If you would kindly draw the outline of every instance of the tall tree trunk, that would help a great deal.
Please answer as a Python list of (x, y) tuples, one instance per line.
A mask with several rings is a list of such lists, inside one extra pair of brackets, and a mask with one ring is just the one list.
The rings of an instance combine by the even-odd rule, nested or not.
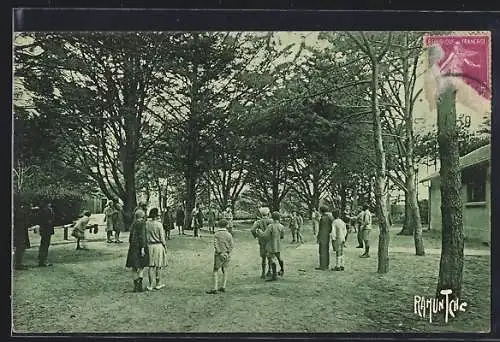
[(136, 163), (137, 159), (136, 155), (138, 146), (137, 128), (138, 124), (136, 111), (128, 105), (123, 108), (124, 119), (125, 121), (125, 135), (126, 141), (122, 163), (123, 163), (123, 172), (125, 192), (123, 215), (125, 230), (128, 231), (133, 220), (134, 211), (137, 206), (136, 175)]
[(125, 230), (128, 231), (133, 219), (133, 213), (136, 207), (137, 207), (135, 169), (135, 159), (131, 155), (127, 153), (124, 163), (123, 167), (123, 171), (125, 187), (126, 197), (124, 201), (123, 216), (124, 220)]
[(158, 178), (156, 178), (156, 187), (158, 195), (158, 200), (160, 212), (164, 211), (163, 210), (163, 199), (161, 186), (160, 182)]
[(371, 104), (373, 117), (373, 125), (376, 163), (375, 176), (375, 197), (377, 218), (380, 232), (379, 236), (378, 253), (378, 273), (387, 273), (389, 270), (389, 259), (388, 250), (390, 237), (389, 236), (389, 226), (387, 210), (387, 194), (385, 190), (386, 186), (386, 160), (383, 142), (381, 119), (378, 97), (377, 93), (379, 88), (379, 63), (372, 60)]
[(388, 218), (389, 226), (392, 226), (392, 205), (390, 200), (390, 196), (388, 194), (387, 197), (387, 204)]
[(314, 209), (318, 210), (319, 208), (320, 195), (319, 184), (320, 180), (315, 174), (312, 180), (312, 202), (311, 204)]
[[(408, 236), (412, 236), (414, 232), (413, 233), (414, 226), (411, 222), (410, 203), (408, 191), (406, 189), (405, 194), (405, 201), (404, 214), (404, 218), (402, 230), (397, 234), (399, 235)], [(406, 177), (405, 183), (408, 183), (408, 179)]]
[(279, 186), (278, 181), (275, 177), (272, 181), (272, 211), (279, 211), (280, 206), (279, 193)]
[(196, 174), (191, 171), (186, 172), (186, 187), (185, 218), (184, 227), (190, 230), (192, 221), (192, 212), (195, 207), (196, 197)]
[(151, 189), (149, 183), (150, 182), (146, 183), (145, 192), (146, 198), (146, 202), (148, 202), (149, 204), (151, 197)]
[[(406, 152), (405, 158), (406, 184), (407, 194), (406, 198), (409, 208), (409, 219), (408, 223), (413, 233), (416, 253), (417, 256), (423, 256), (425, 253), (422, 232), (422, 225), (418, 203), (417, 188), (415, 169), (414, 148), (413, 116), (412, 95), (409, 73), (410, 70), (407, 53), (402, 52), (403, 64), (403, 73), (404, 95), (405, 106), (404, 110), (405, 118), (405, 132), (406, 144), (405, 148)], [(408, 32), (405, 35), (405, 45), (408, 45)], [(413, 68), (413, 72), (416, 72), (416, 68)]]
[(222, 200), (222, 204), (220, 210), (223, 211), (228, 207), (228, 203), (229, 203), (227, 198), (223, 197)]
[(415, 174), (413, 168), (409, 168), (408, 171), (407, 182), (406, 186), (408, 195), (407, 198), (409, 205), (409, 224), (412, 228), (414, 239), (416, 255), (421, 256), (425, 255), (425, 251), (423, 241), (422, 230), (422, 226), (416, 191), (415, 180)]
[(277, 160), (273, 159), (272, 168), (271, 189), (271, 195), (272, 199), (271, 208), (272, 211), (279, 211), (280, 204), (279, 193), (279, 163)]
[(344, 213), (346, 212), (347, 200), (346, 185), (343, 183), (341, 183), (340, 186), (340, 212), (343, 218)]
[(163, 197), (164, 204), (165, 208), (168, 204), (168, 185), (166, 185), (164, 191), (164, 193), (162, 197)]
[(438, 119), (438, 135), (439, 151), (441, 166), (440, 170), (441, 188), (442, 237), (442, 247), (439, 272), (439, 278), (436, 296), (442, 298), (441, 290), (452, 290), (451, 298), (460, 298), (461, 294), (463, 277), (464, 244), (463, 225), (463, 213), (461, 193), (461, 175), (459, 165), (459, 156), (456, 121), (456, 93), (454, 89), (448, 88), (440, 95), (437, 105)]
[(351, 206), (351, 212), (357, 214), (359, 210), (358, 199), (358, 190), (356, 186), (354, 189), (353, 198), (353, 200)]

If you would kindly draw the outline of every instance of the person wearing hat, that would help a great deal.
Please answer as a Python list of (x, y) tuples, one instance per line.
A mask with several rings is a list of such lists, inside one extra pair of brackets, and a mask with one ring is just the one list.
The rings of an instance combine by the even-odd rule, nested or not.
[(149, 213), (148, 217), (149, 219), (146, 223), (146, 237), (148, 252), (148, 264), (149, 268), (148, 272), (149, 280), (149, 285), (146, 290), (150, 291), (154, 289), (158, 290), (166, 286), (161, 283), (161, 268), (167, 266), (167, 249), (165, 232), (161, 222), (159, 212), (157, 208), (152, 208)]
[(109, 200), (106, 205), (106, 206), (104, 210), (104, 222), (106, 223), (106, 227), (105, 229), (107, 237), (107, 243), (112, 243), (114, 242), (112, 238), (113, 238), (114, 224), (115, 219), (114, 218), (116, 211), (113, 201)]
[(281, 257), (280, 250), (280, 240), (284, 238), (284, 226), (280, 222), (280, 213), (276, 211), (271, 214), (273, 222), (267, 226), (265, 231), (261, 233), (257, 231), (258, 237), (266, 239), (266, 250), (268, 259), (271, 264), (272, 272), (272, 277), (265, 281), (276, 281), (278, 273), (276, 263), (279, 262), (280, 266), (280, 274), (283, 275), (284, 273), (284, 263)]
[(266, 245), (267, 241), (264, 237), (259, 237), (259, 233), (263, 233), (266, 229), (269, 224), (274, 223), (270, 215), (270, 211), (268, 207), (260, 207), (259, 210), (260, 218), (255, 221), (251, 229), (252, 236), (258, 239), (259, 248), (260, 252), (262, 273), (261, 274), (261, 279), (266, 279), (266, 264), (268, 267), (267, 276), (271, 277), (271, 262), (267, 259)]
[[(227, 229), (228, 221), (224, 220), (219, 221), (219, 227), (214, 235), (214, 261), (212, 277), (213, 277), (213, 288), (205, 293), (210, 294), (215, 294), (219, 292), (226, 292), (226, 288), (228, 275), (228, 267), (230, 260), (230, 256), (234, 246), (234, 241), (232, 236)], [(223, 275), (222, 282), (222, 286), (219, 287), (218, 282), (218, 273), (220, 269)]]
[(143, 275), (145, 267), (149, 266), (147, 242), (146, 239), (146, 219), (144, 211), (138, 209), (134, 215), (134, 219), (130, 228), (129, 243), (129, 247), (126, 262), (126, 267), (131, 268), (133, 272), (134, 292), (143, 292)]
[(319, 251), (319, 267), (316, 268), (316, 270), (328, 270), (329, 266), (329, 262), (330, 254), (329, 256), (330, 237), (332, 229), (333, 219), (332, 215), (328, 212), (328, 208), (325, 206), (321, 206), (320, 211), (321, 217), (319, 222), (319, 226), (317, 238), (317, 242), (319, 246), (318, 253)]

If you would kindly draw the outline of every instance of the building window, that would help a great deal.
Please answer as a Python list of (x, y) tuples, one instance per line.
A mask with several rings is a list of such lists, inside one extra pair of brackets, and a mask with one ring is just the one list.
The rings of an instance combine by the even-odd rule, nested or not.
[(486, 202), (486, 168), (480, 168), (471, 168), (471, 170), (464, 171), (463, 178), (464, 176), (464, 182), (466, 186), (467, 196), (467, 202)]
[(485, 195), (485, 183), (484, 181), (482, 182), (472, 182), (467, 184), (467, 202), (484, 202), (486, 198)]

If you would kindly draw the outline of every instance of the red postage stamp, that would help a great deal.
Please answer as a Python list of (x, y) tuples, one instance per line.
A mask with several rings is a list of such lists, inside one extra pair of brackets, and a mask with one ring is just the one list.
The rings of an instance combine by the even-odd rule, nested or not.
[[(472, 109), (483, 112), (491, 110), (491, 41), (489, 32), (479, 33), (469, 33), (465, 32), (460, 34), (429, 34), (424, 36), (424, 47), (428, 49), (429, 70), (431, 75), (426, 82), (427, 94), (428, 99), (433, 96), (430, 92), (439, 94), (445, 86), (454, 86), (457, 91), (457, 101)], [(429, 84), (429, 80), (435, 82), (435, 84)]]

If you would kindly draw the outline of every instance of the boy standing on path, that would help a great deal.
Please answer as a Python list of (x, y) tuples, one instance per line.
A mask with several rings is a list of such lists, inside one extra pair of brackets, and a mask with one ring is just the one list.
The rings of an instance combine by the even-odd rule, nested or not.
[(361, 215), (361, 225), (360, 229), (362, 233), (362, 239), (364, 243), (365, 251), (360, 257), (365, 258), (369, 258), (369, 247), (370, 249), (369, 239), (372, 226), (372, 215), (367, 204), (363, 206), (363, 211)]
[(261, 234), (266, 230), (267, 226), (273, 222), (269, 215), (270, 211), (268, 207), (260, 207), (259, 211), (261, 218), (255, 221), (252, 227), (251, 232), (254, 238), (258, 238), (259, 248), (261, 260), (261, 269), (262, 267), (261, 279), (266, 279), (266, 263), (268, 266), (267, 276), (271, 276), (271, 263), (268, 261), (267, 256), (266, 245), (267, 241), (264, 237), (259, 237), (259, 234)]
[(267, 226), (266, 230), (262, 233), (259, 233), (259, 237), (266, 239), (266, 245), (267, 255), (268, 259), (271, 264), (272, 272), (272, 277), (265, 281), (277, 281), (277, 268), (276, 263), (279, 262), (280, 266), (280, 274), (283, 275), (284, 273), (284, 263), (281, 258), (280, 251), (280, 240), (284, 238), (284, 226), (279, 222), (280, 218), (279, 212), (273, 212), (272, 215), (273, 222)]
[(303, 225), (303, 219), (301, 215), (300, 214), (296, 214), (297, 218), (298, 226), (296, 233), (297, 242), (301, 244), (303, 243), (303, 238), (301, 232)]
[(343, 252), (345, 240), (347, 234), (347, 230), (345, 222), (340, 218), (340, 213), (338, 209), (334, 209), (332, 214), (334, 219), (332, 225), (333, 225), (332, 230), (332, 246), (336, 253), (336, 265), (333, 271), (344, 271), (344, 254)]
[[(227, 267), (228, 267), (230, 260), (230, 255), (234, 247), (234, 243), (232, 235), (228, 232), (227, 228), (228, 222), (222, 219), (219, 224), (220, 226), (215, 233), (214, 238), (214, 253), (213, 280), (213, 288), (206, 293), (209, 294), (215, 294), (219, 292), (225, 292), (227, 283), (228, 271)], [(218, 288), (218, 274), (219, 268), (222, 272), (223, 276), (222, 282), (222, 286)]]

